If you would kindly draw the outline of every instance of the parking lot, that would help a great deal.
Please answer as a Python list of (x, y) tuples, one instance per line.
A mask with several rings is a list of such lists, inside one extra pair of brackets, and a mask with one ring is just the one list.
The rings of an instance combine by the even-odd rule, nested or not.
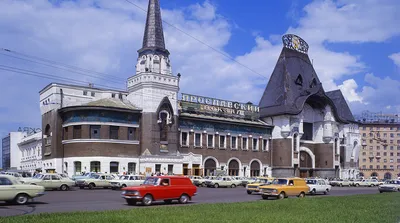
[[(137, 208), (145, 208), (140, 206), (128, 206), (124, 200), (120, 196), (121, 191), (115, 191), (108, 189), (82, 190), (78, 188), (75, 188), (70, 191), (46, 191), (46, 193), (43, 197), (36, 198), (34, 202), (24, 206), (8, 205), (4, 203), (0, 203), (0, 216), (6, 216), (32, 214), (51, 212), (93, 211), (110, 210)], [(198, 194), (189, 204), (212, 203), (235, 202), (240, 202), (261, 200), (261, 196), (257, 194), (248, 195), (244, 187), (230, 188), (199, 188), (198, 189)], [(377, 187), (361, 187), (357, 188), (351, 187), (333, 187), (331, 192), (327, 195), (305, 196), (309, 197), (343, 196), (359, 194), (374, 194), (379, 193)], [(165, 203), (161, 202), (153, 206), (164, 206)], [(180, 205), (175, 203), (171, 205)]]

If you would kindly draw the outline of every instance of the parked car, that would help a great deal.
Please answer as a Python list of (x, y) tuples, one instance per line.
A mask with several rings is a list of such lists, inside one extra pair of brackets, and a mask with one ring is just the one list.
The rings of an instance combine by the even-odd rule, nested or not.
[(139, 202), (146, 206), (151, 205), (155, 201), (162, 200), (166, 203), (170, 203), (174, 200), (178, 200), (179, 203), (184, 204), (191, 200), (193, 196), (195, 196), (197, 192), (197, 188), (191, 181), (188, 177), (176, 176), (158, 176), (156, 177), (148, 177), (145, 181), (141, 186), (134, 187), (130, 187), (122, 188), (122, 192), (121, 195), (126, 201), (129, 205), (134, 205)]
[(201, 186), (201, 183), (204, 182), (203, 178), (200, 176), (189, 176), (189, 177), (194, 185), (199, 186)]
[(215, 180), (207, 181), (206, 182), (207, 187), (212, 187), (216, 188), (221, 187), (229, 187), (234, 188), (238, 185), (236, 184), (241, 182), (235, 181), (231, 178), (232, 177), (226, 176), (221, 177), (217, 177)]
[(331, 191), (332, 186), (328, 182), (323, 179), (308, 179), (307, 178), (306, 183), (309, 188), (309, 189), (308, 193), (313, 194), (315, 194), (322, 193), (326, 195), (327, 194)]
[(297, 196), (301, 198), (304, 197), (309, 190), (309, 188), (307, 185), (305, 180), (301, 178), (278, 178), (273, 181), (271, 185), (260, 186), (260, 190), (262, 198), (264, 199), (268, 199), (270, 197), (275, 197), (279, 199), (282, 199), (291, 196)]
[(78, 180), (76, 182), (77, 186), (81, 189), (83, 189), (87, 187), (90, 189), (95, 189), (93, 188), (100, 187), (107, 188), (111, 187), (111, 180), (115, 180), (114, 179), (111, 175), (107, 174), (95, 174), (90, 177), (90, 178)]
[(45, 187), (45, 189), (59, 189), (63, 191), (67, 191), (68, 190), (75, 185), (75, 182), (68, 178), (63, 178), (58, 174), (47, 173), (45, 174), (39, 174), (35, 175), (33, 178), (26, 178), (20, 179), (21, 182), (25, 184), (37, 185)]
[(87, 173), (86, 173), (82, 175), (74, 175), (70, 178), (75, 181), (91, 178), (90, 177), (97, 174), (99, 174), (101, 173), (89, 172)]
[(257, 193), (260, 192), (260, 188), (258, 187), (271, 184), (274, 179), (274, 178), (263, 177), (259, 177), (253, 182), (246, 185), (246, 188), (247, 194)]
[(113, 190), (118, 189), (116, 188), (121, 188), (133, 186), (138, 186), (144, 182), (145, 178), (144, 176), (138, 175), (123, 175), (125, 176), (121, 176), (119, 179), (115, 179), (115, 177), (110, 183)]
[(392, 180), (385, 183), (386, 184), (379, 185), (378, 189), (380, 193), (387, 192), (400, 192), (400, 180)]
[(356, 181), (355, 180), (354, 184), (356, 187), (363, 186), (371, 187), (380, 185), (379, 181), (375, 179), (364, 179), (366, 180)]
[(22, 184), (16, 177), (9, 175), (5, 175), (1, 174), (0, 177), (0, 201), (4, 201), (7, 203), (13, 203), (21, 205), (25, 204), (31, 199), (44, 195), (45, 188), (43, 186), (31, 185)]

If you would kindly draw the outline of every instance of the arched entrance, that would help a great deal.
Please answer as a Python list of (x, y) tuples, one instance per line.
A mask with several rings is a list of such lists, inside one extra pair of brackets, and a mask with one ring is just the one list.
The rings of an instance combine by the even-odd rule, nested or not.
[(374, 172), (373, 173), (372, 172), (370, 176), (373, 177), (378, 177), (378, 173)]
[(384, 174), (384, 179), (392, 179), (392, 174), (388, 172)]
[(300, 177), (303, 178), (312, 177), (313, 175), (313, 160), (311, 156), (308, 152), (304, 151), (300, 151), (300, 160), (299, 164), (300, 168)]
[(210, 158), (206, 160), (204, 166), (204, 175), (207, 176), (211, 176), (216, 174), (214, 173), (216, 169), (216, 164), (215, 160), (212, 159)]
[(359, 175), (359, 177), (364, 177), (364, 173), (360, 172)]
[(229, 162), (228, 169), (228, 175), (231, 176), (238, 176), (239, 174), (239, 162), (237, 160), (233, 159)]
[(250, 175), (251, 177), (255, 177), (260, 176), (260, 163), (258, 161), (254, 160), (250, 165)]

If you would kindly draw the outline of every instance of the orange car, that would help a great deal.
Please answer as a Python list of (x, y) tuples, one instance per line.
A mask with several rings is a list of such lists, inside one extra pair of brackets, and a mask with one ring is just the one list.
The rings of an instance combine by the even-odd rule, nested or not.
[(134, 205), (139, 202), (146, 206), (151, 205), (155, 201), (162, 200), (166, 203), (170, 203), (174, 200), (178, 200), (179, 203), (184, 204), (191, 200), (193, 196), (197, 195), (197, 187), (191, 182), (190, 178), (186, 177), (176, 176), (156, 176), (152, 177), (148, 177), (141, 186), (133, 187), (126, 187), (122, 189), (122, 193), (121, 195), (126, 201), (130, 205)]
[(309, 191), (309, 187), (307, 185), (305, 180), (301, 178), (276, 178), (270, 185), (260, 186), (259, 188), (263, 199), (267, 199), (270, 197), (275, 197), (279, 199), (281, 199), (285, 198), (289, 196), (297, 196), (301, 198), (305, 196), (305, 194)]

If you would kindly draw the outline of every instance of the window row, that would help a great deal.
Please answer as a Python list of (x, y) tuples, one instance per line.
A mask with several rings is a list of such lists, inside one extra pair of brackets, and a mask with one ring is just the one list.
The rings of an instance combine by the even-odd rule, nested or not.
[[(369, 146), (369, 150), (374, 150), (374, 146)], [(376, 146), (376, 148), (375, 146), (376, 150), (380, 150), (381, 148), (381, 146)], [(395, 146), (390, 146), (390, 148), (389, 146), (390, 150), (394, 150)], [(383, 149), (386, 150), (387, 150), (388, 146), (383, 146)], [(397, 146), (397, 150), (400, 150), (400, 146)], [(365, 150), (365, 147), (364, 148)]]
[[(388, 169), (394, 169), (394, 166), (392, 165), (390, 165), (389, 168), (388, 167), (387, 165), (383, 165), (382, 167), (384, 167), (382, 168), (381, 167), (380, 165), (376, 165), (376, 168), (374, 168), (374, 166), (373, 165), (369, 165), (369, 169)], [(362, 169), (367, 169), (367, 167), (368, 166), (364, 165), (363, 164)], [(397, 169), (400, 169), (400, 165), (399, 166), (398, 164)]]
[[(396, 156), (393, 154), (395, 154), (394, 152), (390, 152), (389, 155), (390, 156)], [(380, 152), (376, 152), (376, 156), (381, 156), (381, 153)], [(388, 153), (387, 152), (383, 152), (383, 156), (388, 156)], [(369, 152), (369, 156), (373, 156), (374, 154), (373, 152)], [(366, 152), (363, 152), (362, 155), (365, 156), (366, 156)], [(400, 152), (398, 152), (397, 155), (398, 156), (400, 157)]]
[(74, 126), (64, 127), (64, 133), (63, 138), (64, 140), (73, 139), (104, 139), (127, 140), (138, 140), (138, 132), (137, 134), (138, 129), (136, 128), (130, 127), (108, 126), (92, 125), (88, 126), (76, 125)]
[[(380, 163), (382, 161), (380, 160), (382, 159), (378, 158), (377, 157), (376, 162)], [(369, 162), (373, 162), (374, 160), (374, 158), (369, 158)], [(386, 163), (389, 161), (387, 159), (383, 159), (383, 162)], [(394, 159), (390, 159), (389, 162), (392, 163), (394, 162)], [(366, 162), (367, 162), (367, 159), (365, 158), (361, 161)], [(400, 160), (400, 159), (397, 159), (398, 163)]]
[(204, 147), (211, 148), (217, 148), (224, 149), (228, 148), (235, 150), (241, 149), (243, 150), (247, 150), (251, 149), (257, 151), (260, 149), (263, 151), (268, 151), (271, 139), (265, 139), (249, 137), (233, 136), (222, 135), (216, 134), (193, 133), (192, 137), (193, 141), (190, 140), (190, 134), (187, 132), (181, 132), (181, 136), (180, 138), (181, 142), (181, 146), (188, 146), (190, 145), (196, 148)]
[[(99, 161), (91, 161), (90, 163), (90, 167), (89, 171), (92, 172), (100, 173), (102, 172), (101, 167), (101, 162)], [(80, 174), (84, 172), (82, 171), (88, 171), (86, 167), (82, 168), (82, 163), (79, 161), (75, 161), (74, 164), (74, 173), (76, 174)], [(110, 173), (120, 173), (119, 162), (110, 162), (109, 165), (109, 169)], [(128, 174), (132, 174), (136, 173), (136, 163), (132, 162), (131, 161), (128, 165), (127, 171), (124, 169)], [(66, 169), (68, 169), (68, 167), (67, 163), (65, 163)]]
[[(387, 128), (383, 127), (369, 127), (368, 129), (371, 130), (389, 130), (393, 131), (395, 130), (400, 131), (400, 127), (385, 127)], [(367, 130), (367, 126), (366, 128), (365, 126), (361, 128), (364, 130)]]

